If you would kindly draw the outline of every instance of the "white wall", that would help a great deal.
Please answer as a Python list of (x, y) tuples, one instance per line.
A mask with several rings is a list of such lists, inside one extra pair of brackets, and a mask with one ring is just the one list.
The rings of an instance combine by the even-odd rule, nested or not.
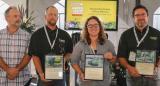
[(129, 28), (131, 27), (129, 26), (119, 17), (118, 20), (118, 31), (106, 31), (108, 34), (108, 39), (111, 40), (115, 47), (116, 53), (118, 49), (118, 45), (120, 37), (123, 32)]
[(158, 9), (159, 6), (160, 8), (160, 0), (141, 0), (141, 3), (145, 6), (146, 6), (149, 12), (149, 23), (152, 27), (153, 23), (153, 16), (154, 12)]
[(32, 16), (36, 17), (34, 21), (35, 23), (38, 27), (36, 28), (38, 28), (44, 25), (44, 14), (45, 10), (47, 7), (52, 5), (58, 1), (60, 0), (29, 0), (29, 10), (30, 12), (34, 11), (34, 15)]
[(8, 4), (8, 5), (13, 6), (24, 5), (22, 6), (26, 7), (26, 0), (2, 0)]
[(4, 14), (6, 9), (10, 6), (9, 5), (2, 1), (0, 1), (1, 4), (0, 9), (0, 30), (6, 28), (7, 22), (6, 22)]

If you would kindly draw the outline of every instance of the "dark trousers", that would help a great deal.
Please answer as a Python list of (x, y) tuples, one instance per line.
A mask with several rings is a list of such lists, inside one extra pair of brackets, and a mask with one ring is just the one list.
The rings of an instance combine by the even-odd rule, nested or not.
[(38, 82), (38, 86), (65, 86), (66, 80), (66, 73), (64, 73), (63, 80), (53, 80), (48, 82), (44, 82), (39, 79)]
[(118, 77), (117, 80), (117, 85), (120, 86), (127, 86), (126, 83), (126, 78), (122, 77)]
[(64, 80), (55, 80), (48, 82), (42, 82), (40, 79), (38, 82), (38, 86), (65, 86), (65, 84)]
[(135, 78), (131, 77), (129, 78), (127, 78), (127, 86), (156, 86), (156, 80), (152, 78), (144, 77), (139, 77)]

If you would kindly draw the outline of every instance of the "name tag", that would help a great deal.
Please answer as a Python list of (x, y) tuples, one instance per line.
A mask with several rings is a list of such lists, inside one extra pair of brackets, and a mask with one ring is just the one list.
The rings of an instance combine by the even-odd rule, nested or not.
[(129, 61), (135, 61), (136, 59), (135, 60), (136, 56), (136, 53), (132, 51), (131, 51), (129, 55)]

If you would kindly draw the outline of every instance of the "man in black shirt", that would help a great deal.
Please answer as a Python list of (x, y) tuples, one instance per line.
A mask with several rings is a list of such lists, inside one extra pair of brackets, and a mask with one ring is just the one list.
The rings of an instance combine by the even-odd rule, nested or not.
[(143, 50), (146, 51), (152, 51), (156, 53), (155, 59), (158, 60), (158, 57), (160, 53), (160, 32), (152, 27), (148, 25), (148, 11), (145, 6), (139, 5), (134, 8), (132, 14), (134, 21), (135, 25), (136, 26), (129, 29), (122, 34), (119, 42), (118, 51), (118, 57), (121, 64), (122, 65), (126, 68), (127, 72), (127, 86), (155, 86), (156, 83), (154, 78), (153, 76), (149, 76), (141, 74), (140, 73), (135, 66), (136, 66), (137, 52), (137, 50), (139, 50), (143, 52)]
[[(39, 29), (35, 32), (33, 34), (31, 38), (29, 49), (29, 56), (30, 54), (33, 58), (34, 63), (40, 79), (38, 85), (39, 86), (45, 86), (43, 85), (52, 86), (65, 86), (65, 76), (63, 80), (46, 80), (45, 77), (45, 62), (46, 56), (50, 54), (57, 55), (63, 55), (64, 57), (64, 62), (66, 62), (69, 58), (70, 54), (72, 53), (73, 45), (72, 41), (68, 33), (63, 30), (59, 29), (56, 25), (56, 23), (58, 19), (58, 10), (53, 6), (51, 6), (47, 8), (45, 14), (46, 25), (43, 27)], [(55, 77), (54, 74), (53, 77)], [(50, 62), (52, 62), (51, 60)]]

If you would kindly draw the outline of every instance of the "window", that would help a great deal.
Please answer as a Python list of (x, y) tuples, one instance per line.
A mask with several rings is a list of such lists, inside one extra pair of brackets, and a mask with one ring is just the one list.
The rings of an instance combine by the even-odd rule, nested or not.
[(0, 22), (0, 29), (4, 29), (6, 27), (7, 23), (5, 19), (4, 14), (5, 10), (10, 6), (1, 0), (0, 1), (0, 19), (1, 17)]
[(160, 31), (160, 23), (159, 25), (160, 19), (160, 6), (155, 12), (153, 18), (153, 27), (154, 27)]
[(57, 26), (62, 29), (64, 29), (65, 24), (64, 26), (65, 22), (65, 0), (61, 0), (57, 2), (55, 2), (57, 3), (53, 5), (58, 9), (59, 14), (58, 12), (58, 17)]

